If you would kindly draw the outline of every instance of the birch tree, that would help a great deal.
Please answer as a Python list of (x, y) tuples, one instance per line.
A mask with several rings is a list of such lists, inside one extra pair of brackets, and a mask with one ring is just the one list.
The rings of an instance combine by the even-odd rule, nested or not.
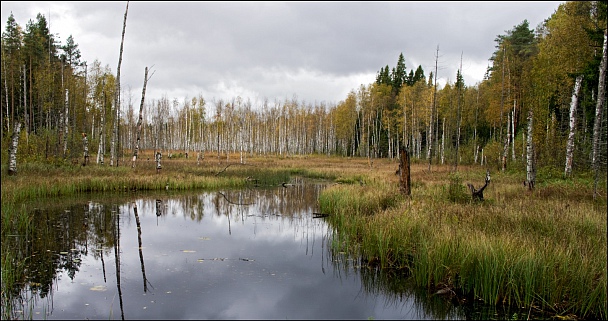
[(604, 31), (602, 57), (599, 69), (599, 73), (598, 90), (594, 124), (593, 131), (592, 163), (592, 165), (594, 172), (594, 200), (597, 196), (597, 188), (599, 177), (599, 158), (601, 121), (605, 100), (605, 82), (606, 76), (607, 54), (607, 30), (605, 27)]
[(572, 175), (572, 168), (574, 145), (574, 139), (577, 119), (576, 115), (578, 104), (578, 98), (580, 91), (583, 76), (579, 74), (576, 78), (571, 101), (570, 108), (569, 131), (566, 148), (566, 160), (564, 176), (571, 177)]
[(435, 58), (435, 65), (434, 82), (433, 97), (433, 101), (431, 107), (430, 119), (429, 126), (427, 146), (428, 169), (430, 172), (431, 168), (432, 158), (431, 159), (432, 153), (433, 131), (433, 116), (435, 112), (436, 97), (437, 91), (437, 82), (438, 56), (439, 46), (437, 46)]
[(15, 120), (14, 127), (11, 142), (9, 153), (9, 163), (8, 174), (12, 176), (17, 174), (17, 152), (20, 133), (21, 127), (21, 122)]
[(145, 67), (144, 84), (143, 83), (142, 96), (139, 111), (138, 121), (137, 123), (136, 140), (134, 145), (134, 149), (132, 161), (132, 168), (135, 168), (135, 163), (137, 159), (140, 146), (141, 132), (142, 128), (143, 116), (143, 110), (145, 99), (145, 95), (148, 78), (148, 67)]
[(99, 141), (97, 157), (96, 163), (104, 165), (105, 142), (105, 130), (104, 132), (105, 124), (105, 118), (107, 98), (105, 86), (105, 78), (102, 81), (102, 86), (103, 96), (101, 106), (100, 118)]
[(535, 163), (534, 154), (535, 154), (533, 142), (533, 112), (530, 108), (528, 116), (528, 120), (527, 149), (527, 153), (526, 151), (527, 156), (526, 175), (526, 183), (529, 190), (534, 190), (536, 172), (535, 167)]
[(115, 100), (114, 106), (115, 110), (113, 121), (113, 127), (111, 143), (111, 153), (110, 166), (114, 166), (114, 162), (116, 161), (116, 166), (118, 166), (116, 147), (118, 137), (120, 110), (120, 71), (122, 59), (124, 40), (129, 2), (127, 1), (126, 9), (124, 16), (122, 34), (117, 71), (116, 83)]

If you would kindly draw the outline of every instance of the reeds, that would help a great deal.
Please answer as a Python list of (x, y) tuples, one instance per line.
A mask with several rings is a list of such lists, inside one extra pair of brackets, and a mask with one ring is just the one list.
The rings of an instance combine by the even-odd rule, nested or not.
[(391, 206), (378, 206), (380, 199), (400, 199), (393, 196), (398, 185), (377, 184), (373, 186), (347, 185), (335, 185), (323, 191), (320, 197), (321, 210), (329, 214), (329, 220), (337, 232), (335, 244), (385, 268), (407, 268), (416, 284), (434, 291), (446, 287), (454, 290), (463, 298), (481, 300), (490, 304), (532, 307), (560, 315), (574, 314), (584, 318), (607, 318), (606, 304), (606, 198), (594, 203), (590, 196), (593, 190), (583, 181), (540, 185), (531, 194), (509, 173), (495, 175), (486, 191), (486, 201), (479, 203), (464, 200), (460, 186), (465, 178), (474, 182), (483, 182), (483, 171), (479, 169), (475, 176), (444, 173), (431, 174), (418, 172), (412, 180), (426, 178), (424, 185), (414, 185), (411, 200), (385, 202)]
[[(335, 251), (343, 251), (371, 266), (405, 271), (418, 286), (429, 288), (430, 292), (449, 287), (463, 298), (483, 301), (487, 303), (539, 309), (561, 315), (573, 314), (585, 318), (608, 318), (606, 288), (606, 246), (607, 242), (606, 185), (601, 187), (603, 197), (593, 201), (593, 183), (589, 175), (567, 180), (557, 177), (553, 170), (539, 169), (536, 189), (531, 193), (522, 184), (524, 172), (492, 172), (492, 180), (484, 192), (484, 202), (471, 202), (463, 184), (470, 183), (477, 187), (484, 181), (485, 168), (460, 166), (460, 173), (450, 173), (449, 166), (435, 166), (432, 172), (425, 171), (425, 164), (413, 164), (412, 169), (412, 196), (406, 197), (399, 194), (398, 177), (394, 175), (397, 164), (388, 160), (375, 160), (371, 167), (365, 158), (316, 157), (248, 158), (246, 164), (229, 163), (209, 156), (200, 165), (193, 159), (175, 159), (163, 161), (163, 170), (157, 175), (153, 162), (141, 161), (136, 168), (93, 165), (85, 166), (24, 164), (16, 177), (2, 176), (2, 241), (10, 234), (26, 233), (33, 214), (23, 213), (18, 204), (27, 200), (95, 192), (103, 194), (146, 191), (236, 188), (255, 185), (274, 186), (290, 181), (292, 176), (333, 179), (336, 183), (324, 190), (319, 199), (320, 212), (326, 213), (335, 232), (331, 243)], [(5, 285), (5, 266), (15, 268), (6, 261), (10, 254), (2, 253), (3, 289)]]

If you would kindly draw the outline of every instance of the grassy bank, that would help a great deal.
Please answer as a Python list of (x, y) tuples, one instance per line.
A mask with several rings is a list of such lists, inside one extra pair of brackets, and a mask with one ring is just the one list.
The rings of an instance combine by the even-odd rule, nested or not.
[[(608, 315), (606, 305), (606, 237), (607, 227), (605, 182), (597, 200), (593, 200), (593, 181), (584, 175), (566, 180), (551, 170), (539, 169), (537, 188), (531, 193), (523, 186), (524, 172), (492, 172), (492, 181), (484, 192), (486, 201), (473, 204), (464, 184), (471, 183), (478, 188), (484, 182), (485, 168), (460, 166), (457, 174), (450, 173), (450, 166), (433, 166), (431, 173), (423, 164), (412, 166), (412, 196), (407, 198), (399, 193), (396, 161), (330, 157), (265, 157), (247, 158), (242, 165), (237, 154), (228, 159), (207, 155), (200, 163), (193, 158), (177, 157), (163, 160), (163, 169), (157, 174), (154, 162), (144, 154), (134, 169), (121, 160), (120, 167), (92, 164), (85, 166), (65, 162), (20, 164), (17, 176), (6, 176), (6, 168), (2, 167), (2, 241), (11, 235), (27, 236), (35, 218), (21, 205), (29, 200), (90, 193), (122, 195), (134, 191), (146, 191), (236, 188), (248, 186), (277, 186), (297, 175), (312, 178), (328, 178), (336, 182), (322, 192), (319, 202), (321, 212), (330, 214), (327, 219), (336, 232), (333, 241), (334, 249), (364, 260), (368, 264), (409, 274), (415, 283), (433, 293), (440, 290), (463, 301), (480, 300), (490, 304), (505, 304), (552, 312), (558, 315), (606, 319)], [(14, 265), (12, 254), (2, 252), (3, 302), (5, 286), (11, 282), (20, 282), (19, 268)]]
[(608, 317), (606, 305), (606, 247), (607, 241), (606, 190), (604, 185), (600, 199), (593, 201), (593, 181), (584, 179), (565, 180), (558, 178), (538, 177), (541, 182), (533, 192), (528, 192), (521, 182), (522, 173), (493, 173), (491, 182), (484, 192), (486, 200), (482, 203), (470, 201), (470, 195), (463, 185), (469, 181), (477, 187), (483, 184), (484, 170), (479, 167), (461, 168), (458, 174), (450, 174), (448, 167), (437, 167), (430, 173), (426, 171), (428, 165), (413, 165), (412, 170), (413, 188), (411, 198), (405, 198), (396, 193), (396, 177), (384, 182), (364, 185), (335, 185), (325, 190), (320, 197), (321, 211), (330, 214), (329, 218), (336, 232), (334, 245), (349, 253), (366, 258), (368, 264), (394, 269), (401, 269), (410, 275), (417, 285), (465, 300), (481, 300), (490, 304), (505, 304), (550, 312), (560, 316), (604, 319)]

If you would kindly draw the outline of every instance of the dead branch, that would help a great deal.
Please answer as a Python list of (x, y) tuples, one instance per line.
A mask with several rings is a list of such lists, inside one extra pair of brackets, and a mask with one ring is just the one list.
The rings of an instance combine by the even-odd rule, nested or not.
[(227, 168), (233, 165), (240, 165), (255, 166), (255, 165), (250, 164), (234, 163), (230, 163), (232, 164), (228, 164), (224, 169), (214, 175), (217, 176), (225, 171), (226, 171)]
[(482, 187), (477, 190), (472, 184), (468, 183), (467, 184), (467, 185), (470, 190), (471, 191), (473, 200), (482, 201), (484, 200), (483, 193), (484, 190), (488, 185), (490, 181), (490, 174), (489, 170), (487, 170), (485, 179), (485, 183)]
[(226, 195), (221, 192), (218, 192), (219, 194), (223, 196), (228, 203), (235, 205), (246, 206), (250, 205), (254, 205), (256, 203), (236, 203), (229, 200)]

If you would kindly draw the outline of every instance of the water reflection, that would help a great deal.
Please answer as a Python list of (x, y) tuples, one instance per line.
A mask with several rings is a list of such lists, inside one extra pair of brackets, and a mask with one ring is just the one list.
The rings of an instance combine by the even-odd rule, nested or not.
[(69, 205), (39, 207), (36, 211), (36, 236), (6, 238), (9, 244), (2, 243), (2, 251), (18, 251), (28, 276), (11, 295), (10, 307), (3, 306), (2, 315), (13, 318), (60, 319), (287, 319), (461, 319), (466, 318), (460, 309), (437, 297), (429, 297), (425, 291), (416, 292), (403, 275), (387, 273), (365, 267), (361, 263), (331, 249), (331, 232), (323, 218), (316, 218), (311, 214), (317, 210), (317, 199), (323, 185), (298, 182), (292, 185), (271, 189), (226, 190), (194, 194), (135, 195), (130, 199), (80, 203)]

